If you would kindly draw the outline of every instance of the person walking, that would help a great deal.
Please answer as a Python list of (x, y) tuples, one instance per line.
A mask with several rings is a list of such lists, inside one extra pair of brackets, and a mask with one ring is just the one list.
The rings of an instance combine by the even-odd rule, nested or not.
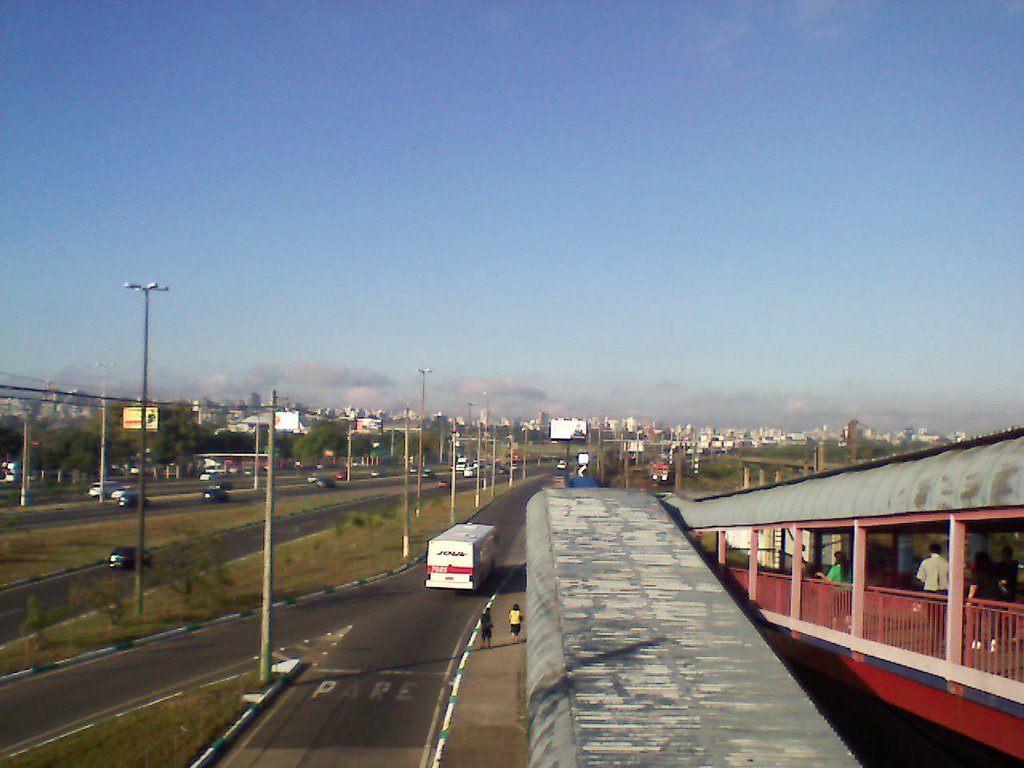
[(514, 642), (518, 642), (523, 619), (523, 615), (519, 605), (515, 603), (509, 613), (509, 622), (511, 632), (514, 638)]
[(493, 628), (493, 622), (491, 616), (490, 609), (486, 608), (483, 613), (480, 621), (481, 627), (481, 637), (482, 645), (487, 648), (491, 648)]
[(923, 583), (923, 590), (928, 592), (945, 593), (948, 588), (948, 573), (949, 569), (948, 562), (941, 556), (941, 545), (934, 541), (929, 547), (930, 555), (922, 561), (916, 574), (916, 579)]

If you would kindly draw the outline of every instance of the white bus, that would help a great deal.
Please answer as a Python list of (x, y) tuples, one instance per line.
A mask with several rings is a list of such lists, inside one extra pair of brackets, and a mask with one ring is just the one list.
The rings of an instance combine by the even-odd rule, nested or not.
[(425, 587), (474, 591), (480, 588), (494, 569), (497, 536), (495, 526), (485, 524), (464, 523), (455, 526), (428, 541), (426, 567), (427, 573)]

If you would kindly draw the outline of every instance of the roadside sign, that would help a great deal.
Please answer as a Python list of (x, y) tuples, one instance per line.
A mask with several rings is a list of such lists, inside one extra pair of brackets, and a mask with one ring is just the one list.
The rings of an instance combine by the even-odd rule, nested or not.
[[(123, 408), (122, 415), (122, 429), (127, 430), (142, 430), (142, 425), (141, 414), (142, 410), (141, 406), (130, 406)], [(152, 431), (157, 430), (159, 426), (159, 408), (155, 406), (147, 406), (146, 411), (146, 431)]]

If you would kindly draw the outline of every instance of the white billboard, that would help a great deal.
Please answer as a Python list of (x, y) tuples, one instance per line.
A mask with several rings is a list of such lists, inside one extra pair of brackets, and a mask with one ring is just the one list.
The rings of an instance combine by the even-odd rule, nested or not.
[(290, 432), (300, 432), (299, 415), (298, 411), (276, 411), (274, 421), (276, 430)]
[(550, 429), (550, 440), (575, 440), (573, 439), (585, 440), (587, 436), (587, 423), (585, 420), (572, 418), (557, 418), (551, 420)]

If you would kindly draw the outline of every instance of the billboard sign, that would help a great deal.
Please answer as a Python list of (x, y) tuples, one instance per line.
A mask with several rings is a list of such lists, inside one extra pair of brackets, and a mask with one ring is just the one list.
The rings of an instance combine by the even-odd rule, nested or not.
[[(127, 430), (142, 430), (142, 410), (141, 406), (127, 406), (122, 409), (122, 429)], [(154, 406), (147, 406), (146, 411), (146, 431), (152, 431), (157, 430), (159, 426), (158, 407)]]
[(277, 411), (274, 415), (274, 419), (275, 429), (279, 431), (296, 432), (300, 432), (299, 415), (298, 411)]
[(573, 440), (585, 440), (587, 436), (587, 423), (585, 420), (572, 418), (557, 418), (551, 420), (550, 429), (550, 440), (557, 440), (566, 441)]
[(362, 434), (381, 434), (383, 431), (383, 422), (381, 418), (375, 417), (361, 417), (356, 419), (356, 432)]

